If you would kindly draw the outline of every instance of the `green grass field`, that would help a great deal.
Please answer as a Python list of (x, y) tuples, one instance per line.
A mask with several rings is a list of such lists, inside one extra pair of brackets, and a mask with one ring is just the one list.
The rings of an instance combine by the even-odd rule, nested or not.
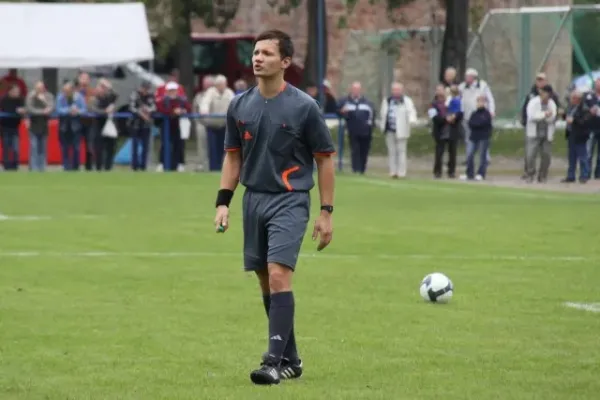
[[(215, 235), (212, 223), (218, 176), (206, 174), (115, 174), (0, 174), (0, 399), (147, 399), (309, 399), (476, 400), (596, 399), (600, 390), (600, 313), (564, 307), (565, 302), (600, 303), (598, 227), (599, 203), (598, 196), (521, 190), (418, 180), (401, 182), (344, 176), (338, 178), (333, 244), (318, 255), (308, 235), (295, 279), (298, 342), (305, 364), (305, 377), (276, 387), (252, 387), (248, 375), (266, 348), (266, 319), (254, 276), (242, 273), (240, 193), (234, 198), (232, 229), (224, 235)], [(449, 305), (426, 304), (418, 295), (418, 286), (424, 274), (443, 271), (455, 282), (455, 296)]]

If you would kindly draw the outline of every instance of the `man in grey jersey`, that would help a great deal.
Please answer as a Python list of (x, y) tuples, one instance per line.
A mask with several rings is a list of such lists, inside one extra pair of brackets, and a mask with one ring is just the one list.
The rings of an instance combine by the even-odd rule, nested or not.
[(332, 221), (334, 186), (334, 147), (330, 133), (316, 101), (303, 92), (284, 81), (284, 72), (290, 65), (294, 50), (290, 37), (284, 32), (274, 30), (264, 32), (255, 39), (252, 68), (259, 84), (234, 98), (227, 112), (225, 147), (226, 153), (216, 205), (217, 209), (215, 221), (217, 232), (224, 232), (228, 229), (229, 206), (238, 182), (247, 187), (243, 197), (244, 265), (245, 271), (254, 271), (257, 275), (269, 321), (269, 345), (259, 368), (251, 372), (250, 377), (254, 384), (278, 384), (281, 379), (297, 378), (301, 375), (303, 366), (297, 351), (294, 333), (294, 300), (291, 283), (309, 218), (310, 206), (310, 190), (314, 187), (313, 170), (316, 160), (321, 204), (321, 211), (315, 222), (313, 240), (320, 238), (317, 250), (325, 248), (332, 240)]

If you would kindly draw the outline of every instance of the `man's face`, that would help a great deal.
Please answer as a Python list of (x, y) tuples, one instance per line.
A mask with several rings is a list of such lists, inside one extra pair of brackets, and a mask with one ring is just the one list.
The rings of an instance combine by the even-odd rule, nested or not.
[(594, 84), (594, 88), (596, 93), (600, 93), (600, 79), (596, 79)]
[(82, 73), (79, 77), (78, 82), (80, 86), (84, 87), (88, 86), (90, 82), (90, 78), (88, 74), (86, 73)]
[(470, 85), (471, 84), (475, 81), (475, 76), (470, 74), (469, 74), (465, 76), (465, 82)]
[(203, 90), (206, 90), (213, 86), (213, 79), (209, 77), (204, 77), (202, 83)]
[(445, 87), (442, 85), (437, 85), (436, 88), (435, 93), (436, 97), (446, 97)]
[(362, 92), (361, 84), (357, 82), (356, 82), (352, 84), (350, 89), (350, 93), (352, 97), (357, 98), (361, 96), (361, 90)]
[(218, 91), (222, 93), (227, 87), (227, 83), (225, 82), (219, 82), (214, 84), (216, 85), (215, 86)]
[(580, 103), (581, 97), (577, 93), (573, 93), (572, 95), (571, 93), (570, 100), (571, 104), (576, 105), (578, 105)]
[(449, 83), (455, 80), (456, 78), (456, 70), (449, 68), (445, 70), (444, 75), (444, 80)]
[(166, 90), (166, 95), (171, 98), (175, 98), (177, 95), (177, 89)]
[(9, 77), (13, 78), (17, 77), (17, 70), (15, 69), (9, 69), (8, 74)]
[(37, 82), (34, 88), (37, 93), (41, 93), (45, 92), (46, 88), (45, 89), (45, 84), (42, 82)]
[(64, 92), (66, 96), (71, 96), (73, 92), (73, 87), (71, 83), (68, 83), (63, 86), (63, 92)]
[(539, 89), (546, 85), (546, 80), (544, 78), (538, 77), (537, 76), (535, 83), (537, 88)]
[(401, 97), (403, 94), (403, 87), (402, 85), (394, 84), (391, 88), (392, 96), (397, 97)]
[(539, 95), (540, 95), (540, 97), (543, 102), (547, 102), (550, 97), (550, 93), (546, 91), (542, 90)]
[(291, 61), (289, 57), (281, 59), (278, 40), (263, 40), (256, 43), (254, 50), (252, 59), (254, 76), (259, 77), (270, 77), (282, 72), (286, 68), (290, 65)]
[(8, 91), (9, 96), (15, 98), (20, 96), (20, 89), (18, 86), (14, 86)]

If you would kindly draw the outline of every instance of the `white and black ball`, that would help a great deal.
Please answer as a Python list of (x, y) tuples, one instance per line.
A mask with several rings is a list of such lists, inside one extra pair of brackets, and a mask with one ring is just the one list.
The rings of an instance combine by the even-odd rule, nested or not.
[(420, 287), (420, 294), (423, 299), (429, 302), (440, 303), (445, 303), (449, 302), (453, 295), (454, 287), (452, 281), (443, 273), (436, 272), (427, 275), (422, 279)]

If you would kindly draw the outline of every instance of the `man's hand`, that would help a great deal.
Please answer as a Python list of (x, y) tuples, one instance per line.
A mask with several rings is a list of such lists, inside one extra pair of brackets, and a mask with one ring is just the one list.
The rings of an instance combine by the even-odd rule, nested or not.
[(223, 233), (227, 231), (228, 227), (229, 208), (226, 206), (221, 206), (217, 207), (216, 215), (214, 223), (215, 223), (215, 228), (217, 233)]
[(319, 246), (318, 244), (317, 251), (321, 251), (328, 246), (332, 239), (333, 228), (332, 227), (332, 218), (330, 214), (326, 211), (322, 211), (318, 218), (316, 219), (315, 223), (312, 237), (313, 241), (320, 237)]
[(20, 107), (16, 109), (17, 113), (21, 115), (24, 115), (26, 113), (26, 109), (22, 107)]
[(566, 118), (566, 122), (570, 124), (573, 122), (573, 118), (574, 117), (570, 116)]

